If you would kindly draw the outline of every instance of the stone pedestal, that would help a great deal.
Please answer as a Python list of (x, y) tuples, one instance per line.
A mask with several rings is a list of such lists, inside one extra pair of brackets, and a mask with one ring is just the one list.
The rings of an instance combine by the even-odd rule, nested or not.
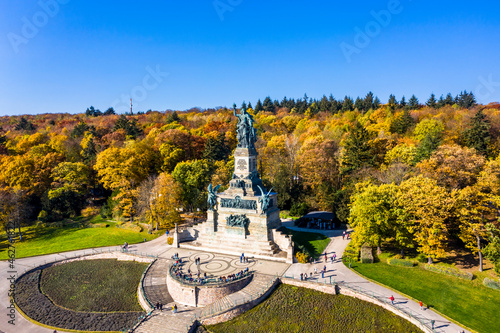
[[(245, 256), (272, 257), (280, 254), (280, 249), (274, 240), (276, 233), (272, 231), (282, 226), (277, 205), (277, 193), (269, 192), (264, 188), (257, 169), (257, 152), (252, 144), (250, 148), (237, 147), (235, 151), (235, 169), (228, 188), (225, 192), (217, 194), (211, 193), (212, 200), (216, 194), (216, 204), (213, 208), (208, 210), (206, 222), (199, 226), (199, 237), (188, 246), (197, 246), (207, 249), (224, 253), (240, 254), (245, 252)], [(280, 260), (285, 261), (287, 255), (284, 251), (294, 252), (284, 247)]]

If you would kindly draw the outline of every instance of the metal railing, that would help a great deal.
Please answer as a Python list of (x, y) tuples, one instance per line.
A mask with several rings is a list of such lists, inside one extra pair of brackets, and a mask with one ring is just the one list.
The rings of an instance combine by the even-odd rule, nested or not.
[[(409, 308), (401, 305), (397, 303), (392, 304), (392, 303), (386, 295), (383, 295), (361, 287), (353, 283), (346, 282), (344, 281), (338, 282), (330, 276), (329, 278), (316, 278), (304, 280), (301, 280), (302, 282), (317, 283), (317, 284), (332, 285), (332, 287), (339, 286), (340, 288), (344, 288), (348, 289), (353, 292), (358, 293), (364, 296), (372, 299), (391, 307), (409, 317), (419, 322), (422, 326), (426, 327), (429, 331), (434, 332), (436, 331), (432, 327), (431, 319), (425, 318), (421, 313), (417, 311), (413, 311)], [(285, 275), (282, 277), (290, 279), (300, 280), (299, 276), (295, 277), (294, 275), (289, 276)]]
[(193, 278), (182, 272), (183, 277), (177, 276), (174, 272), (176, 268), (182, 268), (184, 264), (179, 264), (176, 266), (172, 264), (169, 268), (169, 273), (171, 277), (182, 284), (186, 285), (195, 286), (222, 286), (227, 285), (244, 280), (253, 276), (254, 271), (249, 271), (243, 272), (243, 274), (232, 279), (231, 280), (221, 281), (221, 276), (217, 277), (205, 278), (206, 277)]

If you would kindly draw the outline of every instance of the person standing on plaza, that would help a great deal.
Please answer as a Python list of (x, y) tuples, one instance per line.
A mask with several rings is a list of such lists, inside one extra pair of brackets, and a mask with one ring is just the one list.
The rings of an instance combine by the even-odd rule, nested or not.
[(392, 305), (394, 305), (394, 301), (395, 299), (393, 295), (391, 295), (390, 300)]

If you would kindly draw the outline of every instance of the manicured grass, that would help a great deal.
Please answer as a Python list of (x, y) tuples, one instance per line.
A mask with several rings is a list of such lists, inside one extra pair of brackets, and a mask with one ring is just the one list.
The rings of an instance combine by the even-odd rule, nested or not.
[(137, 289), (141, 276), (148, 264), (131, 261), (119, 261), (115, 259), (109, 260), (89, 260), (75, 261), (43, 269), (40, 281), (40, 290), (56, 304), (65, 308), (77, 311), (92, 312), (137, 311), (143, 311), (137, 299)]
[(292, 234), (292, 239), (296, 245), (303, 245), (312, 254), (314, 259), (318, 258), (322, 254), (329, 243), (331, 239), (319, 233), (309, 232), (303, 232), (292, 230), (283, 227), (282, 231), (288, 234)]
[[(81, 249), (106, 246), (121, 245), (125, 242), (131, 244), (143, 242), (145, 238), (150, 241), (158, 236), (149, 234), (145, 231), (139, 233), (135, 231), (116, 227), (116, 223), (110, 222), (104, 222), (110, 226), (103, 228), (83, 228), (66, 226), (62, 227), (55, 227), (37, 228), (33, 226), (22, 228), (23, 237), (23, 241), (16, 240), (14, 244), (16, 254), (16, 258), (20, 258)], [(4, 232), (0, 237), (0, 260), (8, 259), (8, 241)], [(102, 223), (99, 219), (90, 223)]]
[(313, 290), (285, 285), (280, 285), (268, 299), (253, 309), (228, 322), (206, 327), (209, 332), (219, 333), (274, 332), (272, 333), (309, 332), (319, 333), (327, 332), (421, 332), (418, 328), (409, 322), (382, 308), (370, 303), (342, 295), (330, 295)]
[(407, 268), (388, 265), (382, 259), (379, 263), (370, 264), (352, 263), (352, 268), (364, 276), (379, 282), (423, 302), (427, 306), (434, 308), (445, 315), (470, 328), (482, 333), (493, 332), (498, 332), (500, 325), (500, 291), (493, 290), (482, 285), (482, 279), (477, 279), (470, 281), (436, 273), (424, 270), (421, 266), (412, 268)]

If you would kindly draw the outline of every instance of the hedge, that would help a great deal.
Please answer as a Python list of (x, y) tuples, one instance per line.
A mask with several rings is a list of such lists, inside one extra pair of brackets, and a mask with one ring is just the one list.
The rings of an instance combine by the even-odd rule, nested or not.
[(483, 283), (485, 286), (493, 289), (500, 290), (500, 282), (487, 278), (484, 278)]
[(427, 264), (423, 267), (427, 270), (434, 272), (448, 275), (453, 276), (464, 279), (471, 280), (473, 279), (473, 274), (469, 272), (464, 272), (456, 268), (445, 266), (431, 264)]
[(387, 261), (388, 264), (391, 265), (405, 267), (412, 267), (416, 265), (416, 262), (412, 260), (403, 259), (395, 258), (388, 258)]

